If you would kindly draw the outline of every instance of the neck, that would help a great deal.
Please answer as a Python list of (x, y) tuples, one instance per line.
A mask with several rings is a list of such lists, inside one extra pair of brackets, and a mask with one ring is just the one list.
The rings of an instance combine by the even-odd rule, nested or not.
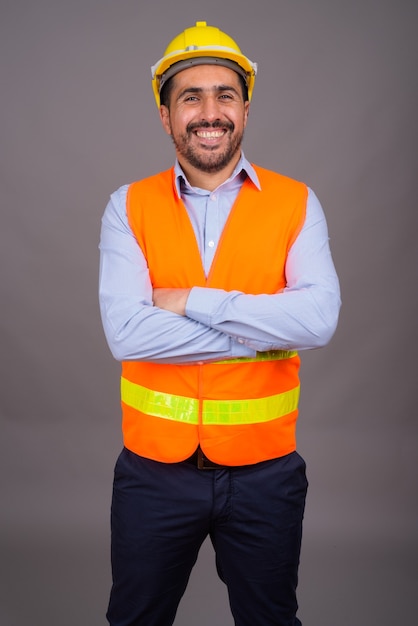
[(211, 192), (217, 188), (231, 176), (241, 156), (240, 151), (230, 162), (227, 166), (218, 172), (210, 173), (202, 171), (179, 158), (178, 158), (180, 165), (184, 172), (188, 181), (191, 186), (206, 190)]

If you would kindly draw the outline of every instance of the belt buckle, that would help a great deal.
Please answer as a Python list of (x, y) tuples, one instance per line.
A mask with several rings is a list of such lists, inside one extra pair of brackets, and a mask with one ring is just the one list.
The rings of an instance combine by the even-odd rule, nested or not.
[(197, 465), (198, 469), (203, 470), (212, 470), (217, 469), (220, 467), (219, 465), (214, 463), (207, 458), (204, 454), (200, 447), (199, 447), (197, 451)]

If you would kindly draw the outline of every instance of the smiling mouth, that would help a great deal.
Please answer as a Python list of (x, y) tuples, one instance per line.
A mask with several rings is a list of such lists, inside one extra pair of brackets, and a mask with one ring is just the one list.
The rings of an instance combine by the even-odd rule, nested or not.
[(192, 122), (187, 126), (186, 131), (188, 133), (194, 133), (199, 139), (214, 140), (219, 139), (228, 133), (233, 133), (234, 129), (234, 125), (231, 121), (225, 120), (216, 120), (211, 123), (203, 120), (199, 122)]
[(209, 139), (214, 139), (222, 137), (225, 133), (227, 131), (218, 129), (216, 130), (202, 130), (196, 131), (196, 135), (200, 138)]

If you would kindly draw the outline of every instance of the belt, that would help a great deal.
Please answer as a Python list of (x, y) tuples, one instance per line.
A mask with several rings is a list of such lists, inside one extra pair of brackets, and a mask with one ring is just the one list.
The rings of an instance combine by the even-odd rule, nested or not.
[(214, 462), (207, 458), (199, 446), (195, 452), (188, 458), (183, 462), (185, 462), (194, 466), (201, 470), (229, 469), (231, 469), (231, 466), (222, 465)]

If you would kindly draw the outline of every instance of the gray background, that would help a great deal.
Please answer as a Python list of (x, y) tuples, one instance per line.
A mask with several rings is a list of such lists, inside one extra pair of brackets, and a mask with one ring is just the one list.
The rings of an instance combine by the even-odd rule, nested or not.
[[(0, 236), (1, 310), (0, 626), (102, 626), (110, 582), (109, 551), (109, 508), (113, 465), (121, 446), (118, 388), (119, 365), (112, 360), (103, 336), (97, 305), (98, 240), (101, 216), (110, 193), (120, 185), (172, 165), (173, 147), (161, 128), (151, 91), (149, 66), (160, 57), (171, 38), (197, 20), (206, 20), (232, 35), (260, 67), (245, 142), (246, 155), (256, 163), (305, 181), (318, 193), (328, 217), (333, 254), (341, 281), (344, 302), (338, 332), (328, 348), (304, 354), (299, 449), (308, 462), (310, 483), (300, 577), (300, 615), (306, 626), (392, 626), (415, 623), (417, 604), (417, 380), (416, 372), (417, 308), (416, 181), (417, 159), (417, 3), (411, 0), (252, 0), (111, 1), (99, 0), (1, 0), (1, 223)], [(180, 626), (232, 625), (225, 589), (216, 578), (212, 548), (205, 543), (175, 623)]]

